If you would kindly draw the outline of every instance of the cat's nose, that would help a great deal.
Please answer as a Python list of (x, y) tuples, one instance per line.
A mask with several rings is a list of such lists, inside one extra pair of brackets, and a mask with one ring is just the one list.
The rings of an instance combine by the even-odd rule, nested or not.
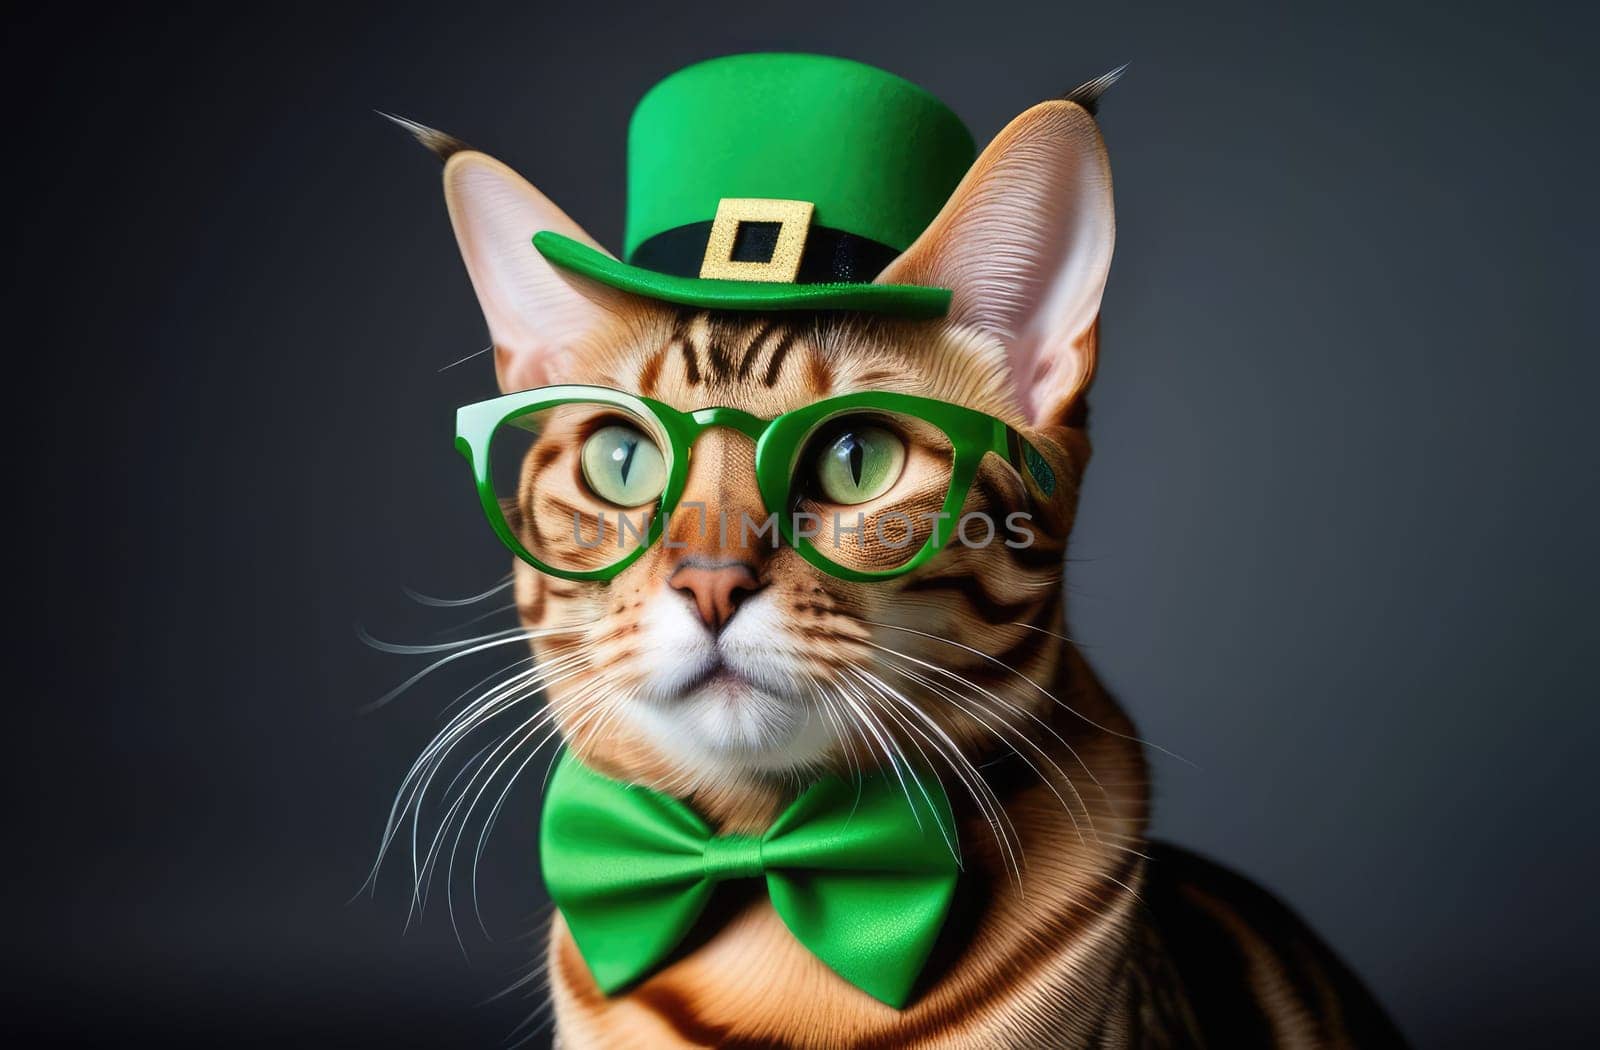
[(700, 618), (714, 633), (719, 632), (733, 616), (739, 604), (762, 586), (751, 567), (741, 562), (727, 562), (716, 564), (686, 562), (678, 567), (668, 580), (669, 586), (686, 594), (691, 600)]

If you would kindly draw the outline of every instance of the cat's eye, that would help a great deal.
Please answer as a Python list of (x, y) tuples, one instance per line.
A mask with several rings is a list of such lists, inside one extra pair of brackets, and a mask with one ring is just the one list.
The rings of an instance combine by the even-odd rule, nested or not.
[(638, 507), (651, 502), (661, 495), (667, 479), (666, 463), (659, 447), (648, 436), (632, 426), (613, 424), (600, 428), (585, 440), (580, 457), (584, 481), (592, 492), (603, 500), (620, 507)]
[(877, 498), (889, 490), (899, 478), (905, 464), (906, 448), (900, 437), (891, 430), (868, 421), (862, 421), (835, 429), (818, 450), (814, 466), (816, 486), (821, 496), (831, 504), (850, 506), (864, 503)]

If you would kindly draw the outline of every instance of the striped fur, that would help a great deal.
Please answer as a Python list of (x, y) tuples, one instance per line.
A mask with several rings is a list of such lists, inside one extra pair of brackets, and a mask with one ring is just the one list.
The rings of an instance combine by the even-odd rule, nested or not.
[[(592, 1047), (1328, 1046), (1383, 1045), (1397, 1038), (1357, 983), (1294, 918), (1255, 889), (1188, 856), (1143, 842), (1149, 798), (1144, 760), (1131, 725), (1064, 637), (1060, 543), (1031, 548), (955, 549), (920, 571), (888, 584), (851, 585), (817, 573), (787, 551), (770, 552), (761, 571), (790, 608), (789, 636), (772, 642), (802, 648), (811, 668), (866, 667), (888, 679), (896, 663), (872, 646), (888, 646), (926, 664), (924, 679), (985, 700), (983, 718), (965, 715), (928, 687), (911, 692), (983, 772), (1011, 827), (997, 829), (959, 779), (949, 784), (962, 818), (967, 869), (958, 906), (910, 1008), (894, 1012), (836, 978), (792, 939), (758, 892), (730, 888), (682, 957), (623, 996), (603, 997), (556, 916), (547, 961), (562, 1046)], [(590, 369), (571, 378), (617, 386), (688, 408), (720, 403), (770, 416), (828, 393), (891, 388), (956, 401), (1016, 418), (1003, 389), (975, 362), (980, 349), (949, 331), (936, 337), (895, 324), (678, 312), (633, 324), (634, 340), (588, 356)], [(610, 585), (570, 584), (519, 567), (517, 591), (523, 620), (530, 627), (603, 618), (552, 648), (588, 647), (612, 676), (608, 690), (570, 708), (571, 743), (586, 760), (615, 775), (674, 791), (725, 830), (757, 830), (792, 796), (796, 781), (686, 769), (623, 718), (593, 718), (593, 709), (630, 690), (629, 667), (659, 657), (638, 647), (638, 617), (681, 553), (656, 550)], [(719, 506), (755, 501), (744, 439), (709, 433), (695, 455), (719, 465), (685, 495)], [(998, 467), (976, 484), (967, 508), (1002, 513), (1023, 498), (1015, 479)], [(1082, 434), (1062, 429), (1034, 435), (1073, 490), (1081, 470)], [(881, 760), (867, 739), (832, 758), (842, 768)], [(918, 741), (912, 726), (884, 717), (884, 727), (910, 751)], [(562, 689), (582, 694), (582, 679)]]
[[(1061, 482), (1053, 503), (1035, 507), (1011, 470), (989, 458), (969, 492), (966, 511), (1036, 513), (1034, 546), (950, 546), (916, 572), (878, 584), (852, 584), (815, 570), (790, 548), (724, 536), (675, 517), (664, 539), (608, 583), (569, 583), (517, 564), (515, 591), (522, 623), (538, 631), (537, 655), (564, 668), (546, 694), (569, 747), (600, 771), (682, 797), (721, 832), (760, 832), (817, 771), (883, 767), (892, 753), (938, 773), (956, 805), (964, 870), (957, 904), (907, 1009), (893, 1011), (841, 980), (795, 942), (754, 884), (720, 886), (709, 915), (669, 964), (620, 996), (602, 996), (557, 915), (547, 945), (548, 972), (559, 1044), (570, 1049), (717, 1046), (779, 1048), (1390, 1046), (1399, 1037), (1355, 979), (1301, 923), (1262, 892), (1190, 855), (1148, 843), (1149, 777), (1136, 731), (1067, 638), (1062, 598), (1064, 551), (1089, 450), (1083, 394), (1097, 360), (1099, 305), (1115, 230), (1105, 147), (1087, 111), (1106, 79), (1021, 114), (990, 144), (932, 224), (878, 279), (952, 288), (951, 311), (942, 322), (907, 322), (847, 315), (723, 314), (666, 307), (559, 274), (528, 247), (528, 230), (551, 230), (594, 243), (565, 213), (499, 162), (438, 138), (453, 223), (495, 343), (498, 378), (508, 391), (553, 382), (591, 383), (636, 392), (685, 410), (727, 405), (767, 419), (830, 395), (869, 390), (905, 392), (977, 408), (1023, 430)], [(567, 411), (529, 449), (511, 518), (528, 545), (582, 559), (551, 523), (586, 504), (576, 458), (585, 421)], [(747, 436), (714, 427), (694, 445), (680, 507), (702, 505), (708, 515), (764, 517)], [(756, 586), (714, 637), (671, 582), (679, 570), (732, 561)], [(939, 437), (908, 428), (905, 470), (873, 509), (938, 505)], [(734, 682), (702, 684), (690, 666), (715, 651)], [(884, 553), (858, 536), (850, 553), (868, 562)]]

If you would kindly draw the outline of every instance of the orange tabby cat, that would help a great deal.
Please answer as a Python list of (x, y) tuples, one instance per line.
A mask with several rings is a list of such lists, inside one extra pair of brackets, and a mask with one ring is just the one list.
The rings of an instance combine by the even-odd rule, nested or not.
[[(620, 995), (602, 995), (557, 914), (548, 941), (548, 974), (560, 1047), (1316, 1047), (1397, 1045), (1400, 1037), (1359, 983), (1295, 917), (1259, 889), (1191, 855), (1147, 842), (1148, 772), (1134, 728), (1064, 634), (1063, 553), (1088, 452), (1085, 400), (1098, 352), (1097, 319), (1113, 245), (1112, 176), (1087, 96), (1033, 106), (990, 143), (932, 225), (878, 280), (953, 289), (950, 315), (934, 322), (840, 314), (695, 312), (637, 298), (553, 269), (528, 243), (540, 229), (594, 243), (567, 215), (505, 165), (426, 128), (417, 134), (444, 157), (449, 213), (493, 338), (498, 379), (506, 392), (559, 382), (598, 384), (652, 397), (684, 410), (729, 405), (766, 419), (832, 394), (862, 390), (907, 392), (972, 407), (1020, 427), (1061, 478), (1066, 497), (1044, 511), (1032, 507), (1017, 477), (990, 457), (972, 490), (967, 511), (1035, 510), (1036, 544), (953, 545), (922, 569), (886, 582), (848, 583), (817, 571), (788, 548), (675, 520), (670, 535), (610, 582), (565, 582), (516, 564), (516, 603), (541, 659), (566, 667), (547, 697), (570, 748), (595, 770), (680, 797), (720, 832), (762, 831), (816, 770), (875, 767), (892, 748), (939, 766), (960, 822), (965, 864), (954, 909), (907, 1008), (896, 1011), (839, 978), (791, 936), (756, 883), (724, 885), (705, 920), (669, 964)], [(762, 519), (749, 438), (716, 428), (695, 445), (683, 503)], [(541, 507), (562, 506), (576, 469), (577, 442), (552, 430), (529, 452), (512, 524), (527, 530)]]

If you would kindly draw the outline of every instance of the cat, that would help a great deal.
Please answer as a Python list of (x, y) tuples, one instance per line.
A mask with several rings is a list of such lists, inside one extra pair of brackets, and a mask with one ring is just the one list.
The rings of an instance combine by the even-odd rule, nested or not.
[[(611, 581), (571, 581), (515, 565), (515, 605), (539, 660), (564, 667), (545, 694), (567, 747), (597, 772), (677, 796), (721, 833), (760, 833), (816, 771), (879, 768), (889, 752), (924, 755), (942, 773), (956, 812), (965, 863), (954, 906), (909, 1005), (896, 1011), (839, 979), (792, 937), (756, 883), (724, 886), (708, 919), (670, 963), (617, 996), (602, 995), (557, 912), (545, 948), (558, 1047), (1376, 1047), (1402, 1045), (1399, 1033), (1355, 976), (1284, 906), (1245, 880), (1178, 848), (1148, 841), (1149, 775), (1137, 731), (1065, 634), (1064, 552), (1089, 454), (1087, 396), (1099, 352), (1098, 320), (1114, 237), (1111, 173), (1089, 90), (1033, 106), (1010, 123), (983, 152), (935, 220), (877, 279), (954, 290), (948, 317), (917, 321), (844, 313), (719, 313), (641, 299), (557, 270), (528, 245), (531, 232), (547, 230), (599, 247), (569, 216), (505, 164), (419, 124), (411, 129), (445, 161), (444, 193), (461, 252), (491, 333), (497, 383), (506, 392), (559, 383), (595, 384), (653, 398), (683, 410), (728, 405), (765, 419), (844, 391), (899, 391), (972, 407), (1021, 429), (1058, 479), (1062, 498), (1041, 510), (1006, 466), (987, 458), (964, 508), (999, 520), (1020, 509), (1037, 513), (1035, 544), (951, 545), (925, 566), (895, 579), (854, 584), (821, 572), (783, 545), (672, 523), (667, 536)], [(716, 514), (763, 516), (749, 437), (713, 428), (695, 444), (683, 499)], [(577, 439), (546, 436), (531, 449), (507, 522), (522, 532), (576, 473)]]

